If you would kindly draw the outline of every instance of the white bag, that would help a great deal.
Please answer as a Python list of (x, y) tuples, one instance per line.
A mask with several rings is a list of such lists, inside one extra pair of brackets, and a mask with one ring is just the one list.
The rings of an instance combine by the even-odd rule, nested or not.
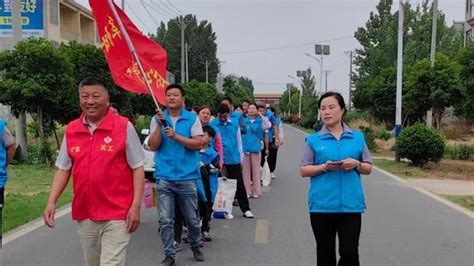
[(213, 208), (213, 218), (219, 218), (230, 219), (233, 217), (232, 214), (233, 202), (237, 187), (237, 180), (233, 179), (229, 179), (225, 177), (219, 177), (218, 180), (218, 188), (213, 205), (212, 210)]
[(271, 183), (272, 178), (271, 177), (271, 173), (268, 164), (267, 160), (265, 158), (265, 162), (261, 172), (261, 178), (263, 187), (264, 186), (269, 186)]

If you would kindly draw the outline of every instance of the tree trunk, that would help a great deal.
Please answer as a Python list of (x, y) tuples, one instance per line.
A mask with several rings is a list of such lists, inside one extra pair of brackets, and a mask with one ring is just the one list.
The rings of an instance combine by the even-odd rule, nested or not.
[(54, 134), (57, 146), (58, 151), (60, 148), (60, 142), (56, 131), (56, 127), (54, 122), (51, 122), (52, 129)]
[(16, 144), (21, 147), (20, 148), (21, 160), (27, 160), (28, 156), (27, 144), (26, 125), (26, 113), (21, 113), (17, 118), (16, 116), (15, 127), (15, 132)]
[(37, 118), (37, 122), (36, 120), (37, 126), (38, 134), (41, 141), (42, 142), (46, 141), (45, 140), (44, 137), (43, 122), (42, 109), (40, 108), (38, 109)]
[(436, 129), (438, 131), (439, 131), (441, 124), (442, 117), (443, 115), (443, 111), (436, 111), (435, 115)]

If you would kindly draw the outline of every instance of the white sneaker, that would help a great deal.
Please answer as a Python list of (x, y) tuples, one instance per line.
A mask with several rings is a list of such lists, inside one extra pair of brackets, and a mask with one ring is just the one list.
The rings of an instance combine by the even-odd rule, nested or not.
[(246, 218), (254, 218), (254, 216), (250, 210), (249, 210), (247, 211), (242, 215)]
[(272, 171), (271, 176), (271, 178), (274, 179), (277, 177), (275, 175)]

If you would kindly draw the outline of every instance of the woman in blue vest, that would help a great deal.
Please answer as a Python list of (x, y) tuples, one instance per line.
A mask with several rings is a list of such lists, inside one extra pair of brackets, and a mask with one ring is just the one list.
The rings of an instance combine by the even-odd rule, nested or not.
[(343, 116), (346, 110), (343, 97), (339, 93), (327, 92), (319, 100), (321, 118), (324, 124), (321, 130), (307, 137), (303, 154), (300, 165), (300, 176), (311, 178), (308, 200), (311, 223), (317, 247), (317, 265), (336, 265), (335, 239), (338, 238), (340, 257), (338, 265), (359, 265), (358, 249), (361, 226), (361, 215), (366, 209), (360, 174), (370, 174), (372, 167), (371, 157), (362, 133), (351, 129), (343, 121)]
[(248, 114), (244, 119), (246, 127), (246, 134), (243, 135), (243, 148), (244, 156), (242, 165), (243, 169), (243, 179), (245, 187), (247, 193), (247, 197), (259, 198), (261, 195), (260, 163), (261, 157), (262, 143), (264, 139), (264, 135), (266, 130), (271, 127), (271, 124), (266, 117), (258, 113), (256, 104), (250, 103), (248, 109)]

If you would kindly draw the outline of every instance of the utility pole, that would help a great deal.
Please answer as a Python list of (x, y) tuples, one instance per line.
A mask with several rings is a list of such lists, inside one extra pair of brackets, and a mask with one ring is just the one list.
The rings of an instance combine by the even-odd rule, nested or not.
[(206, 77), (206, 83), (210, 83), (208, 81), (208, 72), (209, 62), (207, 59), (205, 63)]
[[(351, 99), (352, 89), (352, 70), (353, 54), (353, 50), (349, 51), (350, 63), (349, 79), (349, 83), (348, 106), (348, 111), (351, 112), (352, 98)], [(347, 55), (347, 52), (346, 53)]]
[(179, 20), (180, 24), (181, 34), (181, 83), (184, 83), (185, 81), (185, 28), (186, 26), (184, 22), (184, 17), (181, 16)]
[[(433, 69), (435, 62), (436, 43), (437, 29), (437, 22), (438, 12), (437, 10), (438, 2), (437, 0), (433, 0), (433, 4), (432, 9), (433, 9), (432, 28), (431, 45), (430, 56), (431, 66)], [(431, 129), (432, 128), (432, 124), (433, 116), (432, 118), (433, 109), (431, 108), (427, 111), (426, 126)]]
[(226, 63), (223, 61), (219, 61), (221, 60), (217, 61), (218, 67), (218, 74), (217, 87), (219, 92), (222, 92), (223, 90), (223, 81), (221, 69), (222, 67), (222, 63)]
[(186, 76), (186, 84), (189, 80), (189, 73), (188, 69), (189, 71), (188, 64), (188, 45), (186, 41), (185, 46), (185, 59), (186, 69), (186, 73), (185, 78)]
[(121, 3), (121, 7), (124, 12), (125, 10), (125, 0), (122, 0)]
[[(395, 135), (398, 140), (401, 131), (402, 99), (402, 82), (403, 60), (403, 35), (404, 13), (404, 5), (403, 0), (399, 0), (399, 7), (398, 30), (398, 40), (397, 63), (397, 70), (396, 93), (396, 116)], [(395, 154), (395, 160), (400, 163), (400, 155), (398, 149), (396, 149)]]
[(327, 92), (327, 87), (328, 83), (327, 78), (328, 80), (328, 75), (332, 72), (327, 70), (325, 72), (324, 70), (325, 76), (325, 92)]
[[(15, 122), (15, 135), (16, 145), (20, 146), (22, 159), (26, 159), (27, 155), (26, 127), (26, 113), (20, 113)], [(22, 40), (21, 18), (20, 1), (10, 1), (11, 8), (12, 24), (12, 36), (14, 45)]]

